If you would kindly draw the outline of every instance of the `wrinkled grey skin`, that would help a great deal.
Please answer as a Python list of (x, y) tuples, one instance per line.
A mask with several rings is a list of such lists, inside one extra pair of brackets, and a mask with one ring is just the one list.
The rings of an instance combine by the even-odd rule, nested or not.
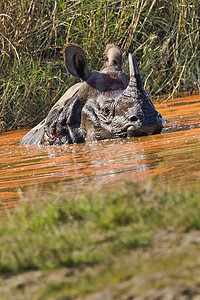
[(90, 72), (87, 65), (84, 51), (78, 45), (69, 44), (65, 50), (65, 64), (68, 71), (73, 75), (85, 81), (72, 86), (51, 109), (46, 119), (44, 120), (25, 135), (21, 142), (22, 144), (53, 145), (67, 144), (98, 140), (141, 136), (160, 133), (163, 127), (161, 115), (156, 111), (152, 102), (143, 88), (137, 64), (133, 56), (129, 53), (129, 61), (130, 77), (122, 72), (122, 55), (120, 49), (113, 45), (108, 45), (106, 49), (106, 55), (108, 59), (105, 67), (100, 72), (96, 71)]

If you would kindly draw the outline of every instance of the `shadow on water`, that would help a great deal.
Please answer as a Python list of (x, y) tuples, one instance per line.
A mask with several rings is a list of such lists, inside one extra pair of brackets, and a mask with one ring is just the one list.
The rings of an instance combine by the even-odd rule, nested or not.
[(18, 143), (25, 133), (25, 131), (16, 131), (0, 135), (0, 208), (11, 207), (19, 201), (19, 191), (23, 192), (37, 184), (37, 191), (44, 191), (50, 187), (56, 189), (61, 182), (67, 188), (79, 192), (85, 189), (89, 186), (95, 186), (95, 188), (114, 188), (119, 189), (126, 180), (144, 181), (153, 176), (157, 180), (163, 181), (166, 183), (178, 183), (186, 185), (195, 185), (200, 179), (200, 162), (199, 158), (200, 150), (200, 96), (193, 96), (171, 100), (164, 104), (157, 105), (157, 109), (167, 121), (162, 134), (138, 138), (115, 140), (73, 145), (45, 147), (27, 146), (18, 145)]

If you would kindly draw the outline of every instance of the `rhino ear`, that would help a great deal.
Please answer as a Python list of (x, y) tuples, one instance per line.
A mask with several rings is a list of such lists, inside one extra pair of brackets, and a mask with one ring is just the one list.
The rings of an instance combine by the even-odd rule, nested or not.
[(71, 74), (76, 77), (79, 78), (83, 79), (85, 81), (88, 79), (91, 74), (91, 73), (88, 68), (86, 58), (85, 53), (81, 47), (77, 45), (73, 44), (68, 44), (65, 48), (64, 53), (65, 61), (65, 65), (67, 69), (70, 73)]

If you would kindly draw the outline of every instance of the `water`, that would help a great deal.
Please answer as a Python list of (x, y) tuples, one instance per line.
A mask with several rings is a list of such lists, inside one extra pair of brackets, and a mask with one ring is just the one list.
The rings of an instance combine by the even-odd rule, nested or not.
[(120, 189), (125, 180), (144, 181), (153, 176), (155, 180), (163, 181), (166, 183), (177, 183), (190, 186), (198, 184), (200, 177), (200, 95), (176, 99), (156, 106), (159, 111), (166, 120), (165, 128), (162, 134), (138, 138), (124, 139), (74, 145), (43, 147), (18, 145), (18, 143), (26, 132), (22, 131), (11, 132), (0, 135), (0, 208), (13, 207), (20, 200), (19, 193), (24, 193), (30, 188), (36, 185), (38, 186), (35, 192), (44, 191), (50, 188), (57, 189), (60, 184), (64, 184), (66, 188), (79, 192), (88, 188), (88, 186), (98, 189), (113, 188)]

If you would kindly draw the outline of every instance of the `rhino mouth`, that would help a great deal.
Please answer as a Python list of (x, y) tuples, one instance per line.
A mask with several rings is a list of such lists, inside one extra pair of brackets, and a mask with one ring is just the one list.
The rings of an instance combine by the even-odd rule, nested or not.
[(127, 124), (122, 130), (115, 132), (115, 137), (118, 138), (125, 138), (130, 137), (128, 138), (137, 137), (152, 135), (158, 134), (162, 132), (163, 126), (162, 124), (156, 125), (151, 126), (146, 128), (139, 128), (136, 126), (132, 124)]
[(163, 126), (161, 125), (159, 126), (153, 126), (144, 130), (144, 129), (135, 128), (135, 126), (129, 126), (127, 129), (127, 137), (138, 137), (152, 135), (161, 133), (161, 132), (163, 128)]
[(148, 134), (146, 132), (140, 131), (133, 126), (129, 126), (127, 129), (127, 137), (131, 137), (129, 138), (134, 137), (147, 136)]

